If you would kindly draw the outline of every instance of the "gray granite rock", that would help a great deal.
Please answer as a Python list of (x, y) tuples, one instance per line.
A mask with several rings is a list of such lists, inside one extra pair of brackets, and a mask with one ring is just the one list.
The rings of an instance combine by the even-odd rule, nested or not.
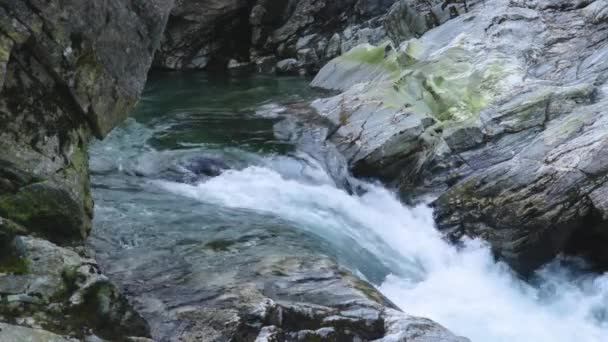
[(90, 229), (92, 206), (89, 189), (86, 145), (90, 135), (102, 137), (129, 114), (143, 88), (154, 51), (158, 45), (171, 1), (113, 1), (92, 5), (77, 1), (68, 1), (61, 4), (39, 1), (6, 0), (0, 11), (0, 23), (3, 32), (0, 36), (0, 83), (2, 87), (0, 91), (0, 215), (57, 242), (82, 240)]
[(296, 59), (300, 65), (298, 69), (313, 75), (328, 61), (362, 42), (377, 43), (387, 39), (383, 24), (384, 16), (395, 0), (341, 0), (337, 1), (313, 0), (280, 1), (272, 0), (232, 0), (228, 1), (208, 0), (178, 0), (173, 10), (160, 49), (156, 55), (155, 64), (158, 68), (179, 69), (223, 69), (231, 59), (254, 62), (264, 57), (274, 56), (277, 60)]
[(63, 337), (40, 329), (34, 329), (1, 323), (0, 324), (0, 340), (5, 341), (9, 341), (48, 342), (74, 342), (78, 340)]
[(111, 340), (132, 335), (148, 336), (147, 324), (130, 307), (124, 298), (101, 272), (96, 262), (86, 255), (82, 255), (84, 248), (71, 249), (60, 247), (48, 241), (29, 237), (22, 237), (23, 255), (13, 262), (10, 268), (6, 266), (6, 258), (0, 268), (0, 318), (5, 321), (34, 328), (40, 328), (62, 334), (83, 338), (92, 331), (101, 336)]
[(608, 27), (603, 17), (605, 0), (555, 3), (551, 1), (497, 1), (491, 4), (469, 1), (466, 9), (422, 29), (418, 23), (421, 14), (428, 13), (421, 2), (402, 1), (392, 6), (395, 11), (400, 5), (407, 13), (387, 22), (395, 47), (366, 45), (358, 47), (324, 67), (313, 82), (313, 86), (344, 91), (341, 95), (312, 103), (318, 112), (339, 126), (331, 139), (347, 157), (356, 175), (378, 177), (399, 188), (405, 197), (422, 194), (440, 196), (434, 203), (439, 226), (455, 239), (465, 234), (487, 238), (497, 253), (524, 274), (563, 251), (588, 254), (604, 254), (594, 246), (579, 243), (581, 234), (593, 236), (583, 240), (607, 241), (605, 205), (602, 195), (608, 178), (605, 110), (607, 103), (608, 38), (603, 33)]
[(272, 226), (255, 228), (234, 225), (200, 231), (178, 244), (154, 249), (143, 254), (141, 249), (110, 251), (112, 258), (104, 267), (108, 274), (124, 287), (135, 306), (150, 324), (153, 338), (162, 341), (223, 341), (237, 338), (254, 341), (410, 341), (428, 341), (463, 342), (468, 340), (456, 337), (437, 323), (403, 314), (371, 285), (352, 274), (348, 269), (338, 266), (333, 259), (315, 250), (310, 239), (297, 231), (281, 228), (273, 221)]
[[(92, 329), (114, 336), (113, 329), (123, 336), (133, 333), (146, 335), (145, 322), (138, 326), (125, 317), (134, 314), (125, 301), (99, 272), (94, 261), (79, 254), (83, 249), (82, 245), (90, 230), (93, 207), (89, 184), (87, 144), (92, 136), (101, 138), (130, 114), (143, 89), (154, 52), (159, 43), (172, 1), (113, 0), (100, 2), (67, 1), (5, 0), (0, 6), (0, 246), (0, 320), (14, 324), (50, 330), (61, 335), (84, 337)], [(0, 335), (1, 341), (65, 341), (61, 337), (42, 331), (2, 325)]]

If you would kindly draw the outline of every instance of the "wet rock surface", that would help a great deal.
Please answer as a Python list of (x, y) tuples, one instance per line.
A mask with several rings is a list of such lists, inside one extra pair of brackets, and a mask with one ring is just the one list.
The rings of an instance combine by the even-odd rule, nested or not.
[(66, 342), (75, 341), (75, 340), (62, 337), (58, 335), (43, 330), (26, 328), (24, 327), (0, 323), (0, 339), (8, 341), (20, 341), (43, 342)]
[[(328, 61), (362, 42), (377, 43), (387, 38), (382, 23), (383, 17), (395, 0), (344, 0), (336, 1), (314, 0), (281, 1), (267, 0), (235, 0), (227, 1), (205, 0), (179, 0), (173, 10), (155, 63), (156, 67), (181, 70), (190, 69), (221, 69), (238, 66), (243, 69), (247, 66), (258, 72), (269, 73), (313, 74)], [(280, 63), (295, 58), (296, 63)]]
[(127, 3), (118, 1), (102, 5), (90, 6), (77, 2), (69, 2), (60, 6), (50, 3), (22, 1), (9, 1), (2, 6), (0, 17), (3, 30), (1, 44), (2, 62), (0, 106), (0, 215), (23, 225), (26, 229), (58, 242), (82, 240), (89, 233), (92, 208), (88, 180), (88, 166), (86, 146), (90, 135), (101, 137), (127, 116), (143, 88), (154, 50), (159, 39), (170, 3), (140, 2)]
[[(302, 97), (309, 84), (300, 78), (284, 79), (277, 89), (262, 75), (253, 76), (255, 81), (242, 79), (211, 83), (206, 78), (188, 73), (174, 80), (175, 84), (163, 77), (151, 83), (135, 115), (106, 139), (90, 147), (92, 180), (97, 207), (94, 232), (89, 241), (103, 272), (117, 285), (149, 325), (152, 338), (159, 341), (391, 341), (464, 341), (434, 322), (405, 314), (375, 289), (391, 272), (391, 261), (386, 263), (348, 235), (324, 225), (274, 213), (269, 208), (251, 209), (246, 203), (273, 203), (271, 209), (293, 200), (289, 194), (280, 191), (295, 185), (338, 193), (347, 200), (352, 198), (341, 189), (357, 193), (356, 181), (349, 176), (345, 159), (326, 138), (336, 126), (315, 114)], [(168, 171), (193, 162), (203, 165), (221, 163), (230, 167), (215, 176), (204, 176), (188, 181), (166, 177)], [(295, 208), (306, 207), (311, 196), (297, 190), (296, 200), (303, 199)], [(340, 216), (319, 206), (319, 211), (313, 210), (311, 217)], [(268, 191), (265, 183), (280, 187), (279, 191)], [(258, 102), (250, 95), (255, 91), (262, 92)], [(325, 235), (336, 235), (337, 247)]]
[(168, 1), (110, 1), (90, 3), (71, 1), (60, 2), (7, 0), (0, 3), (0, 295), (0, 321), (11, 323), (0, 325), (0, 341), (64, 341), (63, 335), (78, 339), (95, 334), (114, 339), (132, 334), (146, 336), (145, 322), (135, 319), (136, 315), (105, 277), (99, 274), (96, 264), (84, 251), (82, 245), (90, 231), (93, 207), (89, 183), (87, 144), (91, 136), (102, 137), (127, 116), (137, 101), (142, 90), (172, 2)]
[[(346, 91), (340, 96), (312, 103), (319, 112), (340, 127), (331, 139), (345, 155), (357, 175), (379, 177), (400, 189), (402, 193), (441, 195), (434, 203), (439, 226), (455, 239), (465, 234), (487, 238), (497, 253), (525, 274), (566, 249), (579, 235), (592, 231), (599, 240), (605, 233), (605, 204), (602, 196), (606, 181), (606, 76), (607, 21), (603, 20), (604, 1), (555, 2), (549, 1), (494, 1), (491, 7), (481, 2), (468, 2), (468, 10), (432, 29), (422, 29), (405, 17), (398, 47), (389, 51), (384, 47), (362, 46), (328, 64), (312, 83), (316, 86)], [(396, 5), (416, 10), (414, 2), (402, 1)]]
[[(352, 275), (347, 269), (339, 267), (331, 258), (314, 252), (322, 242), (281, 227), (281, 223), (269, 217), (266, 226), (254, 228), (249, 224), (241, 228), (237, 225), (200, 231), (180, 231), (181, 240), (172, 247), (163, 242), (143, 259), (138, 248), (122, 251), (112, 257), (116, 261), (104, 265), (105, 272), (124, 286), (124, 291), (129, 294), (136, 308), (150, 324), (153, 338), (163, 341), (222, 341), (228, 339), (248, 341), (348, 341), (353, 340), (372, 341), (468, 341), (457, 337), (432, 321), (403, 314), (369, 284)], [(147, 246), (159, 244), (162, 239), (146, 241)]]
[[(0, 320), (12, 324), (47, 330), (76, 339), (82, 339), (88, 336), (97, 335), (110, 340), (125, 340), (128, 335), (148, 336), (148, 326), (118, 292), (106, 277), (102, 275), (96, 262), (84, 252), (84, 248), (63, 248), (45, 240), (23, 236), (18, 242), (21, 255), (3, 259), (0, 269)], [(25, 339), (31, 333), (34, 339), (45, 334), (52, 337), (52, 333), (34, 332), (28, 329), (15, 328), (11, 330), (3, 329), (0, 335), (15, 333)]]

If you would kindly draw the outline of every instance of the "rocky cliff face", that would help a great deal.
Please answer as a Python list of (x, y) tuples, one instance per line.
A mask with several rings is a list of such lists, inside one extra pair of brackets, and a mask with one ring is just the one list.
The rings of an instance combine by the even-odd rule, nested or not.
[(342, 0), (338, 1), (308, 0), (277, 1), (271, 0), (237, 0), (223, 1), (207, 0), (179, 0), (172, 13), (155, 65), (162, 68), (177, 69), (226, 69), (240, 69), (244, 68), (264, 72), (315, 73), (324, 63), (362, 42), (378, 43), (386, 36), (382, 24), (383, 16), (395, 0)]
[(403, 0), (392, 6), (386, 28), (394, 42), (379, 46), (360, 46), (328, 64), (313, 81), (314, 86), (345, 91), (342, 95), (313, 103), (319, 112), (333, 121), (337, 127), (332, 139), (346, 155), (358, 176), (377, 176), (400, 189), (404, 196), (419, 194), (441, 195), (434, 203), (439, 226), (455, 239), (465, 234), (486, 238), (498, 253), (524, 274), (563, 251), (587, 254), (606, 266), (607, 256), (601, 247), (606, 240), (607, 210), (606, 200), (608, 176), (607, 100), (608, 38), (608, 1), (501, 1), (435, 2)]
[[(125, 1), (117, 0), (101, 2), (64, 1), (60, 3), (33, 0), (1, 0), (0, 5), (0, 239), (2, 258), (0, 265), (0, 319), (36, 327), (42, 326), (62, 333), (87, 334), (89, 329), (103, 329), (100, 317), (116, 324), (126, 317), (107, 317), (101, 311), (98, 318), (85, 319), (79, 312), (99, 300), (121, 305), (116, 294), (96, 266), (79, 247), (90, 231), (93, 205), (89, 190), (87, 144), (91, 135), (101, 138), (130, 113), (142, 90), (171, 5), (171, 1)], [(75, 314), (74, 326), (56, 318), (64, 313), (64, 320)], [(131, 322), (129, 317), (116, 325), (118, 331), (123, 323)], [(8, 329), (2, 328), (0, 339), (4, 339)], [(132, 331), (139, 334), (142, 330), (134, 326)]]
[[(144, 341), (151, 336), (163, 340), (198, 341), (203, 340), (286, 341), (375, 339), (385, 341), (464, 341), (432, 321), (403, 314), (368, 284), (340, 268), (332, 259), (307, 254), (298, 239), (276, 246), (258, 245), (263, 254), (257, 254), (240, 237), (234, 236), (235, 242), (209, 243), (207, 277), (228, 279), (232, 275), (217, 260), (226, 258), (228, 249), (243, 249), (233, 263), (251, 271), (237, 276), (219, 289), (211, 281), (191, 284), (170, 310), (156, 306), (168, 285), (165, 276), (128, 287), (129, 299), (137, 302), (138, 313), (108, 279), (83, 244), (90, 231), (93, 208), (89, 183), (87, 145), (91, 136), (102, 138), (129, 113), (140, 95), (173, 1), (111, 0), (102, 2), (15, 0), (1, 0), (0, 6), (0, 322), (0, 341), (59, 341)], [(265, 1), (258, 2), (180, 1), (175, 9), (157, 63), (174, 68), (200, 68), (222, 53), (241, 53), (230, 35), (250, 33), (256, 38), (252, 43), (271, 54), (284, 43), (298, 53), (310, 44), (322, 47), (325, 37), (319, 30), (346, 22), (344, 7), (356, 2), (304, 1), (278, 5)], [(391, 1), (361, 1), (355, 7), (360, 14), (378, 15)], [(191, 303), (188, 294), (196, 289), (213, 294), (198, 306)], [(298, 38), (305, 33), (307, 43), (298, 45)], [(277, 247), (274, 257), (263, 252)], [(275, 22), (271, 14), (280, 13), (281, 20)], [(252, 231), (244, 231), (241, 235), (251, 238)], [(241, 27), (243, 14), (247, 25)]]

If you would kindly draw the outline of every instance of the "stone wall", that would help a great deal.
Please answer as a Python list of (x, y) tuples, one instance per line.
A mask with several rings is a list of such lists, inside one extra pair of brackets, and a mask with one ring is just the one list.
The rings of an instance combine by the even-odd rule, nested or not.
[(88, 328), (100, 328), (95, 322), (87, 321), (72, 325), (56, 318), (61, 312), (67, 320), (70, 312), (82, 306), (77, 293), (86, 297), (85, 292), (107, 286), (104, 294), (108, 300), (117, 300), (117, 295), (103, 276), (93, 277), (100, 272), (81, 247), (91, 228), (93, 205), (89, 183), (87, 144), (91, 136), (101, 138), (129, 114), (143, 89), (154, 52), (158, 46), (172, 1), (114, 0), (101, 2), (17, 0), (2, 0), (0, 4), (0, 243), (2, 250), (0, 265), (0, 320), (38, 327), (43, 326), (75, 330), (60, 333), (86, 334)]

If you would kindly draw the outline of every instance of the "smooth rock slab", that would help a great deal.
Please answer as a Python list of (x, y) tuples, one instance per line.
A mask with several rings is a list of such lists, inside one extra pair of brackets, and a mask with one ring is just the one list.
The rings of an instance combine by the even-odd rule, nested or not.
[(192, 233), (182, 232), (182, 240), (172, 245), (152, 239), (144, 243), (149, 247), (158, 244), (163, 247), (146, 248), (146, 253), (139, 247), (114, 253), (111, 260), (106, 256), (100, 256), (110, 277), (123, 287), (137, 309), (151, 325), (153, 338), (163, 341), (223, 341), (233, 338), (262, 341), (305, 341), (309, 339), (324, 341), (431, 341), (429, 337), (435, 337), (437, 341), (462, 341), (437, 324), (426, 320), (424, 328), (419, 326), (419, 319), (402, 314), (391, 303), (369, 284), (352, 275), (347, 269), (339, 267), (333, 259), (318, 252), (318, 243), (296, 231), (278, 226), (276, 220), (268, 218), (266, 226), (270, 225), (274, 228), (229, 225), (218, 228), (198, 230)]

